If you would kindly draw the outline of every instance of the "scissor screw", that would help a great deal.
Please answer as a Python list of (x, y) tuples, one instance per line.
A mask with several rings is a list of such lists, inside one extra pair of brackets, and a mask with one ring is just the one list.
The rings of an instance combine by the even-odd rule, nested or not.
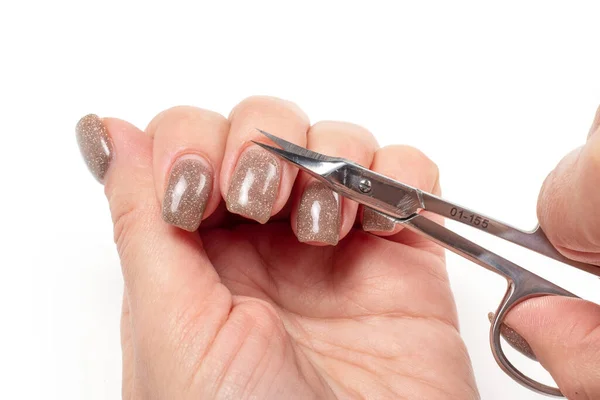
[(369, 193), (371, 190), (371, 182), (367, 179), (361, 179), (359, 183), (359, 190), (363, 193)]

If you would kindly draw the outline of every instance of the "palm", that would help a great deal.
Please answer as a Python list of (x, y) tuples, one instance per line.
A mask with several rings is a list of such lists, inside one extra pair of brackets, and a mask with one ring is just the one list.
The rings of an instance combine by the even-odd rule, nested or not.
[[(387, 398), (476, 398), (477, 394), (467, 354), (458, 333), (455, 307), (447, 279), (442, 253), (429, 244), (416, 241), (407, 231), (404, 242), (412, 245), (397, 243), (354, 230), (337, 247), (315, 247), (299, 243), (287, 223), (273, 222), (266, 225), (241, 225), (231, 230), (211, 229), (201, 233), (205, 249), (223, 283), (232, 295), (233, 308), (222, 308), (222, 313), (229, 315), (210, 351), (225, 352), (203, 360), (199, 369), (197, 382), (209, 382), (216, 369), (222, 369), (218, 386), (210, 388), (200, 385), (194, 392), (205, 394), (227, 393), (233, 386), (245, 385), (244, 393), (262, 398), (354, 397)], [(211, 360), (230, 360), (224, 365), (211, 365)], [(439, 367), (453, 364), (451, 369)]]

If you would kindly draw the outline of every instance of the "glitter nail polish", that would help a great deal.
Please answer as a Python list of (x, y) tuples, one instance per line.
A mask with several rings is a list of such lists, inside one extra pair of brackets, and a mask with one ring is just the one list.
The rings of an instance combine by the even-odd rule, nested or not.
[(273, 155), (255, 145), (247, 148), (239, 158), (231, 180), (226, 198), (226, 204), (229, 211), (255, 220), (261, 223), (265, 223), (269, 220), (274, 202), (278, 193), (281, 174), (279, 160)]
[(364, 231), (371, 232), (391, 232), (395, 230), (396, 224), (393, 219), (370, 208), (364, 206), (363, 211), (362, 227)]
[(105, 175), (109, 167), (112, 156), (112, 143), (107, 130), (102, 121), (99, 117), (93, 114), (89, 114), (80, 119), (76, 126), (76, 135), (78, 144), (82, 155), (92, 175), (101, 183), (103, 183)]
[(341, 217), (340, 212), (340, 208), (339, 195), (335, 193), (324, 184), (317, 181), (313, 181), (307, 185), (302, 195), (297, 215), (297, 237), (300, 242), (317, 242), (335, 245), (339, 242), (340, 221)]
[[(530, 346), (524, 338), (506, 324), (502, 323), (500, 330), (501, 335), (506, 341), (509, 345), (522, 354), (535, 361), (538, 361)], [(489, 321), (492, 322), (494, 317), (494, 313), (490, 312), (488, 316)]]
[(162, 212), (163, 219), (168, 223), (185, 230), (193, 232), (197, 230), (201, 222), (204, 211), (210, 195), (213, 184), (213, 176), (212, 171), (207, 162), (197, 155), (186, 155), (176, 161), (171, 169), (163, 201)]

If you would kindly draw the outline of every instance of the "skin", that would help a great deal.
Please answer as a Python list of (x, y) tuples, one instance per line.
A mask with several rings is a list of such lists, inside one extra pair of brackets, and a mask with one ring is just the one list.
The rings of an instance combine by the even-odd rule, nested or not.
[[(467, 351), (459, 334), (457, 315), (445, 268), (443, 250), (408, 231), (400, 230), (380, 236), (365, 233), (355, 223), (358, 206), (343, 199), (339, 244), (299, 243), (294, 232), (298, 201), (308, 178), (283, 163), (281, 181), (269, 223), (259, 224), (226, 213), (223, 202), (236, 161), (250, 139), (261, 138), (251, 129), (258, 127), (313, 150), (347, 158), (429, 192), (439, 193), (438, 169), (424, 154), (407, 146), (393, 146), (380, 149), (372, 135), (363, 128), (345, 123), (326, 122), (310, 125), (306, 116), (294, 104), (274, 98), (254, 97), (242, 101), (227, 119), (209, 111), (182, 106), (161, 112), (143, 132), (122, 120), (104, 119), (115, 152), (105, 178), (105, 191), (110, 205), (126, 288), (121, 325), (123, 356), (123, 397), (160, 399), (267, 398), (281, 399), (344, 398), (479, 399)], [(537, 357), (552, 374), (566, 395), (577, 400), (600, 397), (600, 328), (600, 306), (575, 299), (545, 298), (530, 300), (511, 313), (507, 322), (529, 342)], [(568, 212), (557, 200), (573, 191), (588, 195), (597, 188), (600, 154), (600, 134), (591, 137), (575, 161), (567, 159), (550, 175), (540, 198), (540, 222), (559, 250), (575, 258), (599, 262), (600, 225), (589, 217), (593, 204), (581, 203), (581, 229), (562, 233), (556, 221)], [(161, 220), (161, 205), (171, 164), (184, 153), (201, 154), (213, 168), (215, 180), (199, 232), (185, 232)], [(560, 176), (575, 171), (574, 178), (567, 181)], [(600, 206), (600, 192), (593, 197), (596, 207)]]

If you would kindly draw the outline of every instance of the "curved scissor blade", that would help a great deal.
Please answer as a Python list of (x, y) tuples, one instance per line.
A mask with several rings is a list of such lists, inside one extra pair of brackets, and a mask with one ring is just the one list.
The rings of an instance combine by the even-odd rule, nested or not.
[(283, 149), (291, 153), (304, 156), (308, 158), (320, 161), (331, 162), (337, 162), (342, 161), (341, 159), (321, 154), (307, 149), (280, 138), (260, 129), (256, 129), (260, 132), (265, 136), (278, 145)]
[[(332, 190), (341, 195), (392, 217), (401, 219), (409, 217), (418, 212), (422, 205), (421, 197), (418, 190), (374, 172), (343, 158), (330, 157), (308, 150), (265, 132), (260, 132), (284, 148), (277, 148), (263, 143), (252, 141), (257, 145), (291, 163), (327, 184)], [(367, 190), (362, 189), (362, 185), (369, 185)]]
[[(324, 181), (329, 181), (326, 176), (347, 164), (342, 159), (336, 159), (331, 157), (323, 156), (334, 161), (326, 161), (317, 159), (308, 154), (303, 154), (274, 147), (259, 142), (253, 141), (253, 143), (295, 165), (310, 174)], [(308, 150), (306, 150), (307, 152), (314, 153)]]

